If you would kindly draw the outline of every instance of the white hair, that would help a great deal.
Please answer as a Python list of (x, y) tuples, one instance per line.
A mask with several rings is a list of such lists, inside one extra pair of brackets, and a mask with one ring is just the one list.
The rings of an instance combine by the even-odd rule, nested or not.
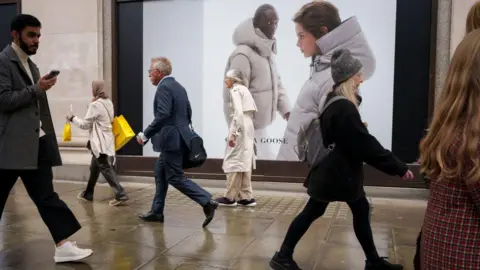
[(169, 59), (165, 57), (155, 57), (157, 58), (152, 58), (151, 63), (152, 61), (152, 66), (153, 68), (158, 70), (164, 74), (166, 76), (171, 75), (172, 71), (172, 65)]
[(237, 83), (244, 85), (246, 85), (245, 81), (245, 77), (242, 71), (241, 71), (237, 69), (231, 69), (229, 70), (228, 70), (225, 76), (226, 78), (234, 80)]

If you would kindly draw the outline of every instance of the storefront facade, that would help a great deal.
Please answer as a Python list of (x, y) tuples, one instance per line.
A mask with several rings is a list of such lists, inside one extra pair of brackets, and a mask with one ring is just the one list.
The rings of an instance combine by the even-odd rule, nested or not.
[[(221, 168), (227, 128), (223, 113), (222, 83), (224, 70), (230, 53), (235, 48), (231, 39), (236, 26), (252, 15), (262, 1), (180, 1), (117, 1), (114, 10), (115, 15), (114, 24), (115, 30), (114, 45), (113, 94), (118, 114), (123, 114), (135, 130), (143, 130), (153, 118), (152, 103), (155, 87), (149, 84), (147, 71), (151, 57), (165, 56), (172, 60), (174, 77), (187, 88), (193, 108), (193, 124), (204, 139), (206, 148), (211, 158), (200, 168), (187, 172), (194, 178), (225, 179)], [(377, 59), (377, 68), (374, 76), (360, 88), (364, 99), (361, 112), (370, 130), (386, 148), (390, 148), (400, 158), (412, 164), (418, 157), (418, 142), (422, 136), (432, 110), (435, 90), (435, 57), (438, 1), (371, 1), (368, 6), (376, 8), (366, 10), (361, 8), (365, 3), (354, 4), (350, 1), (335, 1), (343, 21), (352, 16), (357, 17)], [(280, 19), (276, 35), (278, 51), (276, 55), (277, 68), (281, 75), (283, 86), (292, 106), (309, 72), (309, 59), (304, 59), (297, 47), (292, 16), (306, 1), (280, 1), (274, 4)], [(289, 143), (284, 135), (287, 122), (278, 115), (276, 119), (267, 129), (265, 136), (257, 139), (258, 148), (269, 148), (270, 153), (258, 161), (253, 179), (257, 181), (282, 182), (302, 182), (307, 172), (305, 165), (295, 161), (295, 156), (280, 159), (276, 156), (283, 143)], [(149, 144), (143, 148), (133, 140), (118, 154), (119, 173), (152, 176), (152, 169), (157, 158)], [(385, 176), (366, 166), (366, 185), (423, 187), (423, 181), (406, 183), (398, 179)]]
[[(94, 0), (22, 0), (21, 11), (38, 17), (43, 23), (41, 48), (34, 58), (42, 73), (54, 68), (61, 70), (58, 85), (48, 93), (57, 133), (61, 133), (66, 113), (72, 103), (76, 114), (83, 115), (91, 95), (90, 86), (93, 79), (102, 79), (106, 81), (118, 114), (123, 114), (136, 132), (140, 131), (153, 119), (152, 97), (156, 89), (149, 84), (147, 73), (150, 57), (167, 56), (172, 60), (175, 78), (186, 87), (192, 103), (194, 127), (204, 138), (210, 159), (200, 168), (187, 172), (193, 178), (214, 179), (225, 179), (221, 167), (226, 131), (222, 100), (222, 78), (228, 55), (233, 50), (232, 33), (240, 22), (251, 16), (261, 1), (206, 0), (198, 1), (177, 0), (171, 1)], [(466, 13), (475, 0), (383, 1), (368, 0), (373, 2), (357, 6), (349, 1), (336, 1), (342, 20), (356, 15), (377, 59), (377, 69), (374, 76), (361, 87), (364, 102), (361, 113), (370, 130), (382, 144), (404, 160), (413, 163), (418, 155), (418, 144), (433, 109), (434, 101), (441, 89), (451, 54), (463, 36)], [(304, 81), (308, 78), (309, 59), (304, 59), (295, 45), (296, 41), (292, 16), (305, 1), (273, 1), (280, 18), (277, 34), (277, 64), (288, 97), (293, 105)], [(269, 144), (272, 154), (268, 158), (258, 161), (253, 180), (258, 181), (281, 182), (302, 182), (308, 170), (299, 162), (277, 159), (275, 154), (285, 141), (284, 136), (286, 121), (278, 114), (261, 142)], [(87, 174), (90, 155), (85, 149), (88, 133), (74, 129), (72, 142), (60, 143), (64, 166), (55, 170), (56, 177), (62, 179), (84, 180)], [(149, 145), (143, 148), (132, 141), (117, 154), (117, 167), (121, 175), (152, 176), (156, 154), (151, 151)], [(420, 178), (412, 182), (405, 182), (394, 177), (388, 177), (367, 166), (365, 184), (373, 186), (424, 187)], [(20, 9), (20, 1), (0, 0), (0, 13)], [(0, 26), (8, 30), (9, 23), (2, 15)], [(52, 14), (52, 10), (62, 10)]]

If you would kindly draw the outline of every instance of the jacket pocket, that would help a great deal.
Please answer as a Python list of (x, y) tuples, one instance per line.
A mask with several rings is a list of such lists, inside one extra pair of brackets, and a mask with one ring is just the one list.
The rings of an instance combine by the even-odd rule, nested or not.
[(266, 127), (271, 124), (274, 120), (272, 116), (273, 116), (277, 108), (273, 108), (273, 90), (257, 92), (252, 92), (252, 96), (258, 111), (253, 113), (254, 129), (262, 129)]

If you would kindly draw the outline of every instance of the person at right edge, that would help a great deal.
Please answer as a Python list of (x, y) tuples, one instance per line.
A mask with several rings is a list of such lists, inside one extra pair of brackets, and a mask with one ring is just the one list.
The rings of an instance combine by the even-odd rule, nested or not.
[[(480, 28), (480, 2), (476, 2), (471, 8), (467, 16), (466, 23), (465, 27), (467, 35), (473, 31)], [(416, 251), (414, 257), (413, 264), (415, 270), (421, 270), (421, 256), (420, 254), (422, 238), (422, 228), (418, 235), (416, 242)], [(422, 173), (427, 186), (430, 188), (430, 183), (431, 181), (426, 173)], [(428, 135), (428, 129), (426, 135), (424, 136)]]
[(432, 120), (429, 125), (427, 134), (420, 144), (420, 162), (421, 173), (425, 175), (429, 185), (429, 194), (421, 233), (419, 249), (419, 264), (416, 269), (429, 270), (475, 270), (480, 269), (480, 28), (468, 33), (457, 47), (451, 59), (442, 90), (437, 102)]
[(310, 198), (302, 212), (294, 219), (288, 230), (280, 251), (276, 253), (270, 262), (270, 266), (276, 270), (296, 270), (300, 269), (293, 259), (294, 248), (312, 223), (323, 215), (329, 203), (335, 201), (346, 202), (352, 212), (354, 232), (366, 256), (366, 270), (390, 270), (403, 269), (403, 265), (391, 264), (378, 254), (374, 243), (370, 221), (370, 206), (363, 187), (364, 168), (364, 162), (387, 174), (400, 176), (404, 179), (412, 179), (413, 175), (405, 163), (400, 161), (389, 151), (383, 148), (376, 138), (369, 134), (368, 130), (362, 122), (358, 109), (360, 98), (358, 92), (358, 87), (363, 81), (362, 63), (353, 57), (348, 49), (339, 49), (332, 54), (331, 65), (331, 74), (334, 81), (333, 91), (327, 95), (327, 102), (335, 96), (342, 96), (346, 98), (335, 101), (320, 115), (321, 131), (325, 146), (335, 143), (335, 149), (318, 165), (310, 170), (305, 183)]

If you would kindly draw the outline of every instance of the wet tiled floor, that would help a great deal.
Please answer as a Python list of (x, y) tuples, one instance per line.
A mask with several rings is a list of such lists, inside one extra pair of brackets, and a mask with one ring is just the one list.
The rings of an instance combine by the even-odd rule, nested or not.
[[(256, 270), (269, 269), (267, 262), (280, 245), (291, 221), (305, 204), (308, 197), (304, 194), (265, 192), (256, 192), (256, 198), (259, 205), (253, 209), (237, 208), (220, 208), (211, 224), (205, 229), (200, 228), (204, 217), (200, 207), (171, 187), (169, 191), (165, 213), (165, 224), (143, 223), (136, 214), (148, 211), (154, 191), (153, 185), (134, 184), (125, 186), (131, 199), (128, 205), (114, 208), (108, 206), (108, 201), (112, 196), (110, 189), (103, 184), (97, 187), (94, 204), (77, 201), (76, 196), (83, 188), (83, 184), (64, 182), (56, 182), (55, 187), (60, 196), (71, 208), (84, 227), (72, 237), (80, 246), (93, 248), (95, 254), (81, 263), (53, 264), (54, 246), (47, 229), (21, 183), (17, 184), (15, 194), (10, 196), (0, 224), (0, 269), (5, 270), (94, 269), (117, 270), (130, 269), (153, 270), (223, 269)], [(342, 203), (331, 203), (322, 219), (317, 220), (300, 242), (294, 256), (302, 269), (351, 270), (364, 269), (364, 256), (353, 232), (351, 215), (347, 205)], [(405, 269), (413, 269), (411, 263), (415, 250), (415, 240), (421, 225), (426, 203), (422, 201), (374, 198), (369, 198), (373, 206), (371, 220), (376, 244), (380, 254), (405, 265)], [(222, 190), (210, 189), (216, 195), (220, 195)]]

